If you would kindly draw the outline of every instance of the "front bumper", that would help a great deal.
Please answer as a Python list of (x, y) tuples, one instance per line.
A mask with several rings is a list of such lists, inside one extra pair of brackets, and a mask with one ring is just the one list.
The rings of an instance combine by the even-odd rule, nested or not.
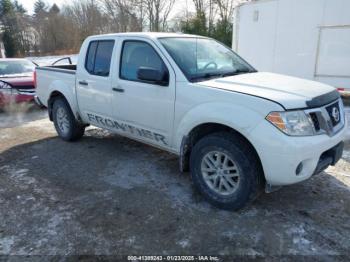
[(344, 142), (340, 142), (339, 144), (332, 148), (326, 151), (321, 155), (315, 170), (314, 173), (314, 175), (318, 174), (325, 170), (326, 169), (331, 165), (334, 166), (341, 158), (343, 153), (344, 147)]
[[(309, 178), (313, 175), (322, 171), (330, 165), (334, 165), (341, 157), (342, 151), (342, 143), (348, 128), (346, 122), (344, 126), (338, 133), (333, 136), (329, 136), (325, 134), (307, 137), (294, 137), (285, 135), (266, 121), (262, 121), (253, 131), (250, 135), (250, 140), (256, 149), (261, 161), (267, 183), (273, 186), (280, 186), (294, 184), (305, 180)], [(302, 165), (301, 170), (297, 170), (300, 164)]]

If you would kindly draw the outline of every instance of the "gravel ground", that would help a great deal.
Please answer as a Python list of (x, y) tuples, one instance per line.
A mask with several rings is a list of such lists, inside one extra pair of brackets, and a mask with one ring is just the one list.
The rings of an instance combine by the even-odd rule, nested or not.
[[(337, 165), (303, 183), (283, 188), (279, 191), (261, 196), (258, 200), (239, 212), (227, 212), (212, 207), (193, 191), (189, 175), (178, 172), (178, 159), (174, 156), (150, 147), (95, 128), (89, 128), (81, 141), (74, 143), (65, 143), (57, 137), (52, 124), (46, 117), (46, 111), (33, 109), (29, 114), (16, 113), (11, 115), (0, 113), (0, 195), (0, 255), (136, 255), (220, 255), (223, 260), (231, 261), (230, 256), (269, 257), (277, 259), (282, 255), (294, 259), (307, 258), (311, 260), (348, 261), (350, 246), (350, 146), (348, 142), (343, 158)], [(36, 259), (46, 261), (48, 257), (36, 257)]]

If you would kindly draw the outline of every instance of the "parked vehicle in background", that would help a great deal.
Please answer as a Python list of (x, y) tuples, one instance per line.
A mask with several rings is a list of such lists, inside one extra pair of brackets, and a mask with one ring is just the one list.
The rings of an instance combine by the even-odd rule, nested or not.
[(15, 103), (28, 102), (33, 101), (35, 93), (34, 74), (36, 65), (32, 62), (28, 60), (24, 59), (0, 59), (0, 108), (11, 103)]
[(260, 73), (231, 50), (213, 39), (191, 35), (156, 33), (126, 33), (92, 36), (85, 40), (80, 51), (77, 67), (73, 65), (42, 67), (37, 68), (37, 102), (46, 106), (59, 136), (68, 142), (82, 138), (86, 125), (94, 125), (179, 155), (181, 171), (191, 170), (192, 180), (196, 188), (205, 198), (216, 206), (226, 209), (238, 209), (257, 197), (263, 186), (269, 193), (277, 186), (287, 185), (303, 181), (322, 171), (330, 165), (335, 165), (342, 155), (346, 125), (342, 101), (337, 91), (332, 87), (321, 83), (270, 73)]
[(243, 4), (236, 8), (233, 23), (233, 50), (244, 57), (259, 70), (284, 74), (322, 82), (334, 86), (344, 95), (350, 96), (350, 0), (310, 0), (306, 1), (284, 0), (273, 0), (269, 1), (259, 0)]

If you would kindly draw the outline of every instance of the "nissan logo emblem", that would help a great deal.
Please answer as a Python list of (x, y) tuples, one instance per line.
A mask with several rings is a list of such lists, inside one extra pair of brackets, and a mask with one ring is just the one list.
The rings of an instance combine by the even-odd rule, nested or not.
[(332, 110), (332, 115), (333, 119), (337, 122), (339, 122), (340, 118), (340, 113), (337, 107), (333, 107)]

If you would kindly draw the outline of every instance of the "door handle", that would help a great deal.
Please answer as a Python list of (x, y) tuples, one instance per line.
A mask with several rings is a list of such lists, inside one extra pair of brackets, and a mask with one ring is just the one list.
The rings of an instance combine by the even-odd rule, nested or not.
[(79, 81), (80, 86), (81, 85), (88, 86), (88, 81), (87, 83), (84, 79), (83, 81)]
[(121, 88), (117, 88), (115, 87), (111, 89), (114, 90), (112, 91), (123, 93), (125, 90)]

